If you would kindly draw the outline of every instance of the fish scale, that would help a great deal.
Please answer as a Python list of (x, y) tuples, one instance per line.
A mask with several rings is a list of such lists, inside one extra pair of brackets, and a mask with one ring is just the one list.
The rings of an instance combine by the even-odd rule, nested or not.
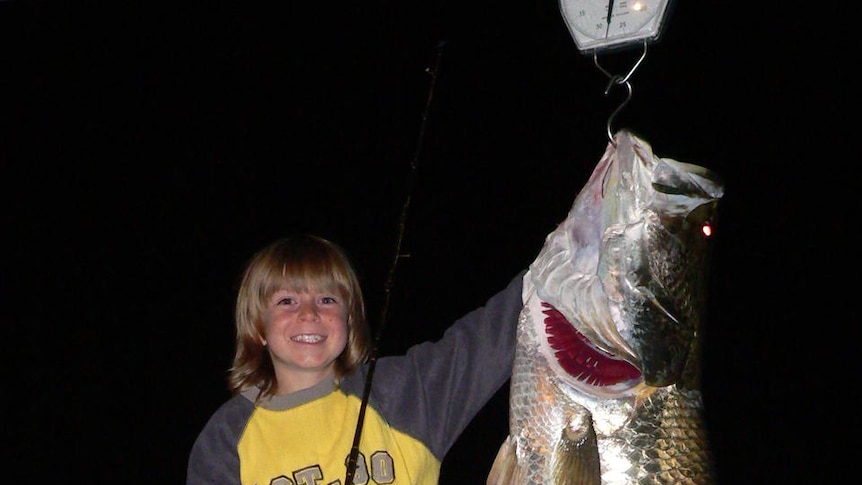
[(615, 136), (584, 188), (579, 193), (566, 219), (546, 239), (544, 246), (524, 277), (523, 307), (519, 320), (510, 391), (509, 432), (488, 475), (488, 485), (625, 485), (712, 484), (713, 474), (699, 386), (699, 339), (702, 326), (709, 245), (702, 230), (714, 223), (717, 202), (723, 195), (723, 186), (716, 175), (703, 167), (655, 157), (649, 144), (624, 129)]

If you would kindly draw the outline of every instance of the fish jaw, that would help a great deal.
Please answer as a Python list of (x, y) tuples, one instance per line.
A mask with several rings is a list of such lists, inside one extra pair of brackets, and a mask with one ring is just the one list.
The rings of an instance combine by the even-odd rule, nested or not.
[[(533, 287), (522, 310), (519, 333), (518, 354), (525, 356), (531, 367), (544, 369), (543, 377), (560, 397), (554, 399), (577, 404), (588, 414), (596, 413), (602, 415), (601, 433), (609, 433), (628, 419), (632, 403), (642, 396), (645, 388), (639, 362), (631, 359), (629, 355), (609, 352), (597, 345), (587, 336), (578, 331), (579, 325), (573, 325), (564, 314), (540, 297)], [(608, 402), (617, 402), (619, 406), (608, 406)]]

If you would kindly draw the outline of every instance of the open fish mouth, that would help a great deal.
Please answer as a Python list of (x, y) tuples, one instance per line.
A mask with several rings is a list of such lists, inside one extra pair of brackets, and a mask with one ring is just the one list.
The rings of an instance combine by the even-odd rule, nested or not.
[(626, 360), (615, 356), (597, 347), (571, 324), (562, 313), (549, 303), (542, 302), (546, 335), (548, 344), (552, 350), (560, 367), (579, 384), (604, 388), (611, 387), (631, 388), (642, 380), (642, 373), (639, 368)]

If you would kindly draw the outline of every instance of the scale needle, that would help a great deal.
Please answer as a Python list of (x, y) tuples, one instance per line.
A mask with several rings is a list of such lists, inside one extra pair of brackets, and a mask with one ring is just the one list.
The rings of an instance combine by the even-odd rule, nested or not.
[(606, 38), (607, 38), (609, 34), (610, 22), (611, 22), (614, 0), (609, 0), (607, 11), (606, 24)]

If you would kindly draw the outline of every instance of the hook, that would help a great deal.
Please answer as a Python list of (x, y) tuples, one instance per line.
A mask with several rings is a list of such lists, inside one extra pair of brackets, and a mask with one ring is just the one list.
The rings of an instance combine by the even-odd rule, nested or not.
[(611, 88), (615, 85), (624, 84), (627, 90), (627, 95), (625, 99), (611, 114), (608, 118), (606, 126), (606, 130), (609, 141), (616, 147), (616, 142), (613, 136), (612, 127), (612, 122), (617, 115), (629, 102), (632, 96), (632, 88), (631, 83), (618, 76), (614, 76), (603, 93), (607, 96)]
[(599, 64), (597, 54), (598, 49), (594, 49), (593, 54), (594, 63), (599, 70), (609, 78), (609, 82), (603, 94), (607, 96), (613, 86), (618, 85), (625, 85), (627, 92), (626, 98), (611, 114), (608, 119), (606, 127), (608, 138), (611, 144), (616, 147), (616, 143), (614, 139), (611, 126), (614, 119), (618, 114), (628, 103), (632, 96), (632, 87), (629, 80), (645, 58), (647, 53), (647, 42), (644, 38), (643, 45), (643, 51), (640, 57), (625, 76), (613, 75)]

